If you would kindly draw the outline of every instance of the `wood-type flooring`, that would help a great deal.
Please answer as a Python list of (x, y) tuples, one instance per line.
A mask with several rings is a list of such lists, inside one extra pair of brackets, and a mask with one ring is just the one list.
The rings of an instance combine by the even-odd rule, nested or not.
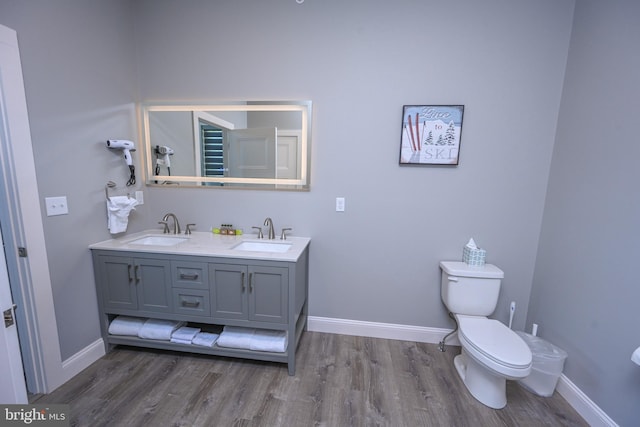
[(340, 335), (305, 331), (298, 348), (295, 376), (289, 376), (285, 364), (124, 347), (118, 347), (50, 394), (32, 396), (31, 403), (62, 403), (70, 405), (71, 426), (147, 426), (269, 426), (305, 427), (382, 426), (398, 427), (439, 426), (589, 426), (557, 392), (549, 398), (536, 396), (510, 380), (507, 386), (507, 406), (500, 410), (491, 409), (478, 402), (469, 394), (455, 371), (452, 358), (460, 351), (459, 347), (450, 347), (443, 353), (433, 344)]

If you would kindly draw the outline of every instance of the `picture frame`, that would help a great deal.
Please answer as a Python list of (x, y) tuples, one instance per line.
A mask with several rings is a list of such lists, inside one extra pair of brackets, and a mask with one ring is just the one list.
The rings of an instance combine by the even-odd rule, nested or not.
[(458, 165), (459, 161), (464, 105), (403, 105), (400, 145), (400, 165)]

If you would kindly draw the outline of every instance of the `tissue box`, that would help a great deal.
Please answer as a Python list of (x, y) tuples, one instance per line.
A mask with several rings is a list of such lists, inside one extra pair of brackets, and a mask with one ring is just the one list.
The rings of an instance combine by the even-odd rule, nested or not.
[(485, 264), (486, 256), (486, 250), (478, 248), (476, 249), (471, 249), (465, 246), (463, 249), (463, 262), (469, 265), (474, 266), (482, 266)]

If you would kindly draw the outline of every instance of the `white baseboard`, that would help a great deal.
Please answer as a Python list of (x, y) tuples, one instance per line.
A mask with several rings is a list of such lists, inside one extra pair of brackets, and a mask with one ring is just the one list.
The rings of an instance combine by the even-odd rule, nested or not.
[(556, 390), (585, 420), (592, 427), (618, 427), (618, 425), (599, 407), (571, 381), (562, 373), (557, 385)]
[[(421, 342), (436, 344), (440, 342), (445, 335), (449, 333), (451, 329), (434, 328), (351, 320), (308, 316), (308, 331), (381, 338)], [(560, 378), (556, 390), (592, 427), (618, 427), (616, 423), (563, 374)], [(457, 335), (453, 335), (446, 340), (447, 345), (460, 345)]]
[[(362, 336), (377, 338), (411, 341), (437, 344), (452, 330), (448, 329), (384, 323), (351, 320), (308, 316), (308, 330), (312, 331), (347, 335)], [(460, 345), (457, 335), (451, 335), (446, 342), (447, 345)]]
[(100, 338), (75, 354), (62, 362), (62, 368), (65, 382), (69, 380), (100, 358), (105, 355), (105, 350), (103, 338)]

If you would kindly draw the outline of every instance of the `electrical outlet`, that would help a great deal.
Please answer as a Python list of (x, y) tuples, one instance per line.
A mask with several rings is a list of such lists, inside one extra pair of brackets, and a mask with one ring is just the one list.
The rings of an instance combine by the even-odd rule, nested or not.
[(343, 197), (337, 197), (336, 200), (336, 212), (344, 212), (345, 210), (345, 198)]
[(45, 202), (47, 214), (47, 216), (51, 216), (64, 215), (69, 213), (68, 209), (67, 200), (66, 196), (62, 196), (58, 197), (49, 197), (45, 198)]

